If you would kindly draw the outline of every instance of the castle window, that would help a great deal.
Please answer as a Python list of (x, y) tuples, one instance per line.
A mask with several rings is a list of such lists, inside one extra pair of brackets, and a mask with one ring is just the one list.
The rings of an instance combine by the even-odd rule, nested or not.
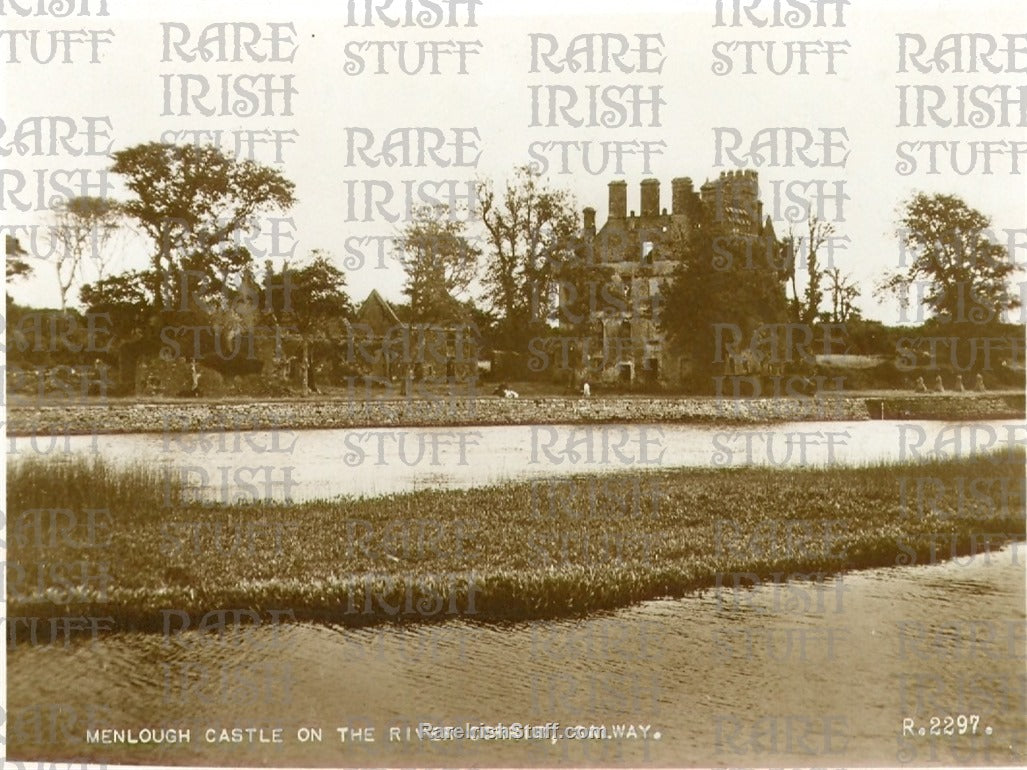
[(652, 254), (654, 247), (654, 243), (651, 241), (644, 241), (642, 244), (642, 259), (645, 264), (652, 264), (653, 259)]

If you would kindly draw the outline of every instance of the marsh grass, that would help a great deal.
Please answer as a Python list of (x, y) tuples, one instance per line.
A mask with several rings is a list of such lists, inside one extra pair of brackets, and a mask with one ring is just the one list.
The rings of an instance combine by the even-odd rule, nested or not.
[[(195, 616), (213, 610), (246, 609), (262, 616), (288, 610), (294, 618), (354, 625), (393, 622), (526, 619), (578, 615), (731, 582), (732, 575), (747, 573), (777, 580), (870, 567), (929, 563), (994, 548), (1024, 534), (1024, 451), (999, 455), (902, 465), (784, 470), (766, 468), (673, 470), (545, 480), (466, 490), (428, 490), (384, 497), (289, 504), (264, 503), (228, 506), (167, 503), (180, 499), (159, 468), (115, 467), (101, 460), (48, 461), (28, 458), (9, 467), (8, 601), (10, 615), (41, 617), (75, 615), (114, 617), (119, 629), (160, 630), (163, 609), (181, 609)], [(56, 523), (36, 511), (51, 508), (109, 510), (102, 534), (83, 538), (81, 516), (74, 531), (54, 532)], [(917, 495), (918, 484), (928, 490), (922, 506)], [(54, 564), (78, 567), (54, 572)]]
[(29, 456), (7, 465), (7, 504), (9, 510), (60, 508), (79, 511), (87, 509), (103, 508), (124, 513), (132, 511), (155, 511), (165, 507), (167, 499), (180, 499), (181, 484), (176, 474), (166, 474), (162, 468), (141, 464), (115, 465), (97, 456), (75, 456), (56, 458)]

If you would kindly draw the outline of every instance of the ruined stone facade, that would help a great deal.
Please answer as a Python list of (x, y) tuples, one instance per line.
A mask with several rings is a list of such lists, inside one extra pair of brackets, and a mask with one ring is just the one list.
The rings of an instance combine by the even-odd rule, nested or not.
[(613, 272), (612, 280), (626, 307), (598, 304), (592, 311), (585, 377), (591, 380), (628, 386), (677, 384), (689, 366), (688, 359), (670, 352), (659, 324), (663, 298), (682, 255), (682, 245), (695, 228), (707, 223), (721, 234), (776, 238), (770, 218), (763, 217), (756, 171), (722, 172), (719, 178), (704, 183), (698, 191), (689, 177), (673, 179), (670, 211), (661, 205), (661, 185), (657, 179), (645, 179), (640, 183), (639, 210), (628, 210), (628, 185), (623, 179), (609, 183), (608, 218), (600, 230), (596, 228), (596, 209), (584, 208), (584, 238), (591, 258)]

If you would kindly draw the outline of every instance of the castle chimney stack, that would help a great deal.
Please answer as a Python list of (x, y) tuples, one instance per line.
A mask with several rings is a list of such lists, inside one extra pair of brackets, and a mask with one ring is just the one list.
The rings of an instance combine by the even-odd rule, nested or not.
[(672, 180), (672, 213), (675, 215), (684, 215), (688, 213), (689, 207), (689, 200), (694, 196), (693, 182), (689, 177), (677, 178)]
[(627, 214), (627, 183), (623, 180), (617, 180), (609, 183), (609, 219), (625, 219)]
[(660, 183), (658, 179), (646, 179), (641, 182), (641, 217), (658, 217), (660, 210)]
[(591, 207), (587, 207), (583, 210), (584, 232), (586, 237), (594, 237), (596, 234), (596, 210)]

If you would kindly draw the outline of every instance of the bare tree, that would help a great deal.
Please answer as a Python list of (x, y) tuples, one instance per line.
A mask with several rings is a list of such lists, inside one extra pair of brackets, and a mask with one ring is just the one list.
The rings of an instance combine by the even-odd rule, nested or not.
[(807, 324), (812, 323), (817, 319), (820, 305), (823, 299), (822, 283), (825, 271), (821, 269), (819, 255), (821, 249), (836, 232), (833, 223), (823, 221), (814, 215), (812, 203), (808, 208), (810, 213), (806, 223), (805, 233), (797, 235), (792, 231), (790, 239), (798, 256), (805, 252), (808, 277), (807, 285), (801, 297), (797, 292), (795, 270), (789, 274), (792, 287), (794, 314), (798, 322)]
[(823, 273), (828, 282), (827, 288), (830, 294), (832, 307), (831, 316), (832, 323), (843, 324), (859, 315), (860, 311), (853, 302), (860, 296), (860, 290), (849, 275), (843, 275), (839, 267), (832, 267)]
[(79, 196), (65, 200), (53, 209), (53, 223), (50, 229), (50, 235), (62, 311), (66, 309), (68, 293), (76, 278), (80, 278), (86, 261), (91, 260), (97, 269), (99, 280), (103, 280), (105, 270), (111, 259), (106, 247), (122, 225), (122, 213), (120, 204), (115, 200), (99, 197)]

